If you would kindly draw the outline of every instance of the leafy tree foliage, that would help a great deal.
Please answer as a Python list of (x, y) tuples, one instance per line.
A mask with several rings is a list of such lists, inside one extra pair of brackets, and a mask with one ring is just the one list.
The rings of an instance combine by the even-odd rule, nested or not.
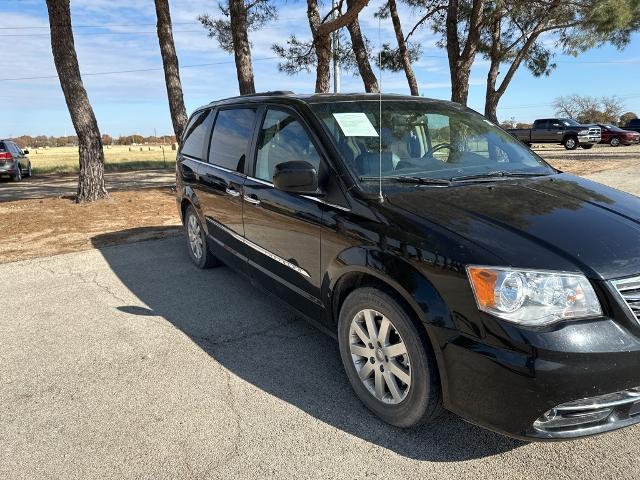
[(563, 96), (556, 98), (553, 105), (557, 114), (564, 117), (573, 118), (581, 123), (587, 124), (592, 123), (607, 123), (616, 124), (620, 118), (623, 111), (623, 104), (620, 98), (613, 96), (593, 97), (574, 94), (567, 96)]
[(623, 114), (622, 114), (619, 119), (619, 126), (623, 127), (627, 125), (628, 124), (630, 120), (636, 119), (639, 117), (633, 112), (627, 112)]

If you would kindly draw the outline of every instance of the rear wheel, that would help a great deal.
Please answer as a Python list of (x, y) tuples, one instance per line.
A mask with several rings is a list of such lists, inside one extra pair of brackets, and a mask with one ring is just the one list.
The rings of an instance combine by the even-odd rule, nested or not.
[(610, 145), (614, 147), (616, 147), (620, 145), (620, 139), (617, 137), (612, 137), (609, 142)]
[(191, 258), (195, 265), (201, 269), (211, 268), (220, 264), (219, 260), (212, 255), (207, 246), (205, 234), (197, 214), (192, 206), (189, 206), (185, 213), (185, 229), (188, 251)]
[(13, 181), (18, 182), (20, 182), (22, 179), (22, 174), (20, 166), (19, 162), (18, 164), (17, 162), (15, 172), (13, 177)]
[(411, 316), (393, 297), (382, 291), (374, 288), (361, 288), (351, 293), (342, 304), (339, 321), (339, 343), (342, 362), (350, 382), (356, 394), (365, 405), (385, 422), (401, 427), (412, 427), (429, 421), (437, 416), (442, 410), (441, 392), (435, 358), (426, 338), (420, 332), (414, 323)]
[(574, 150), (578, 147), (578, 142), (577, 137), (573, 136), (568, 136), (570, 137), (565, 138), (563, 142), (564, 148), (568, 150)]

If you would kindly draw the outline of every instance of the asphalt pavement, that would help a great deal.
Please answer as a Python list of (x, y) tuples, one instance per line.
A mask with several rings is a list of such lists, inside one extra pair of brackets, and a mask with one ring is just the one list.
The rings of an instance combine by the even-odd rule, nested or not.
[(293, 478), (396, 479), (403, 478), (544, 479), (637, 478), (640, 474), (640, 426), (597, 437), (562, 443), (527, 444), (497, 435), (447, 414), (431, 425), (408, 431), (387, 426), (369, 413), (355, 397), (342, 370), (335, 341), (309, 326), (296, 314), (226, 267), (201, 272), (190, 264), (182, 235), (168, 239), (144, 242), (0, 265), (4, 301), (0, 314), (0, 479), (123, 479), (158, 478), (237, 479)]

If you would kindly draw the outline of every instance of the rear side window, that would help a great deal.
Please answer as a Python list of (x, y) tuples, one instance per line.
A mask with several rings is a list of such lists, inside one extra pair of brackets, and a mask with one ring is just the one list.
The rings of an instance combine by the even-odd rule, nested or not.
[(256, 115), (256, 110), (247, 108), (219, 110), (215, 123), (211, 140), (209, 155), (209, 162), (215, 165), (223, 167), (234, 171), (243, 172), (250, 140), (253, 132)]
[(181, 151), (182, 154), (201, 159), (203, 158), (203, 154), (206, 138), (213, 119), (213, 115), (210, 109), (195, 114), (192, 118), (185, 129)]
[(4, 152), (8, 151), (6, 146), (4, 142), (0, 142), (0, 152)]

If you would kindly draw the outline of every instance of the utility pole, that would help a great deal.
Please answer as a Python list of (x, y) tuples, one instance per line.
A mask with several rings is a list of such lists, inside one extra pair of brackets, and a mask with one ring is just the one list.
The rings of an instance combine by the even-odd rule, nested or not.
[[(339, 48), (339, 29), (333, 32), (332, 37), (332, 46), (333, 68), (333, 89), (334, 93), (340, 93), (340, 68), (338, 56)], [(339, 14), (334, 10), (336, 7), (336, 1), (332, 0), (332, 19), (335, 19)]]

